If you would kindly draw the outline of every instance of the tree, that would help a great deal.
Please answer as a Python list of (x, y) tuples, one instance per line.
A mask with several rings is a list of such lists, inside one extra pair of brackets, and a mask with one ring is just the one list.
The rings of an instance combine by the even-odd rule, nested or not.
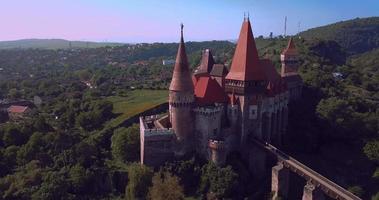
[(70, 168), (69, 175), (69, 181), (71, 184), (71, 190), (75, 192), (73, 193), (79, 194), (84, 193), (89, 186), (90, 185), (92, 184), (91, 181), (92, 174), (90, 170), (86, 169), (82, 166), (79, 164), (77, 164)]
[(75, 157), (77, 162), (81, 164), (83, 166), (87, 168), (91, 166), (97, 159), (97, 148), (93, 145), (83, 141), (75, 145), (74, 150), (75, 153), (74, 154)]
[(151, 184), (151, 179), (153, 175), (153, 170), (148, 167), (145, 166), (138, 163), (132, 163), (128, 168), (128, 179), (129, 179), (125, 192), (126, 199), (132, 200), (135, 199), (145, 199), (148, 189)]
[(237, 182), (237, 177), (238, 175), (234, 172), (230, 166), (223, 168), (221, 168), (217, 166), (213, 163), (209, 163), (205, 165), (202, 167), (201, 185), (200, 187), (203, 192), (207, 191), (213, 193), (216, 197), (217, 198), (222, 198), (229, 197), (231, 194), (232, 189), (234, 188)]
[(374, 196), (373, 195), (371, 199), (374, 200), (379, 200), (379, 192), (377, 192)]
[[(16, 145), (17, 146), (24, 144), (27, 141), (28, 137), (26, 133), (22, 130), (23, 128), (18, 125), (14, 124), (6, 124), (0, 131), (3, 131), (3, 140), (4, 146)], [(24, 130), (26, 130), (25, 128)]]
[(111, 139), (112, 143), (111, 142), (112, 154), (113, 158), (120, 161), (124, 162), (129, 161), (134, 161), (138, 160), (140, 151), (139, 132), (139, 128), (138, 124), (135, 124), (130, 127), (126, 128), (120, 128), (115, 130), (113, 135)]
[(376, 141), (371, 141), (367, 143), (364, 147), (364, 152), (369, 159), (375, 161), (379, 163), (379, 140), (374, 140)]
[(13, 88), (9, 90), (8, 96), (12, 99), (14, 99), (21, 98), (21, 94), (17, 89)]
[(29, 139), (27, 143), (21, 147), (17, 153), (17, 162), (21, 165), (22, 165), (34, 159), (36, 159), (36, 154), (42, 151), (42, 149), (45, 145), (44, 144), (43, 138), (43, 134), (38, 132), (35, 132)]
[(192, 194), (196, 192), (198, 188), (200, 180), (201, 174), (201, 164), (199, 158), (195, 157), (191, 158), (193, 159), (185, 160), (181, 160), (168, 163), (165, 164), (164, 170), (169, 172), (179, 177), (180, 179), (180, 183), (184, 188), (185, 195), (186, 194)]
[(74, 197), (72, 194), (68, 193), (68, 188), (69, 186), (66, 179), (64, 174), (59, 172), (51, 171), (45, 174), (43, 178), (43, 181), (38, 190), (31, 195), (31, 199), (33, 200), (46, 199), (44, 200), (74, 199)]
[(363, 187), (357, 186), (351, 186), (353, 187), (349, 187), (348, 190), (349, 191), (354, 194), (360, 197), (362, 197), (362, 196), (364, 193), (363, 189), (361, 188)]
[(159, 172), (154, 174), (154, 176), (152, 180), (152, 187), (149, 188), (149, 199), (154, 200), (183, 200), (184, 198), (183, 188), (179, 183), (180, 181), (178, 177), (168, 172), (161, 171)]

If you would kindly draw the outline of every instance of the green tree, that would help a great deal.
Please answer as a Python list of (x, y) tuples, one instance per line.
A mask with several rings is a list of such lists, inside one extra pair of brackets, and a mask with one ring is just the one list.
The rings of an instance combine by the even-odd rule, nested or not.
[(369, 159), (375, 161), (379, 163), (379, 140), (374, 140), (376, 141), (371, 141), (367, 143), (366, 144), (364, 147), (364, 152)]
[(200, 189), (201, 187), (201, 191), (205, 192), (207, 191), (212, 193), (218, 198), (223, 198), (228, 197), (231, 195), (232, 189), (236, 186), (237, 182), (237, 175), (230, 166), (223, 168), (217, 166), (213, 163), (209, 163), (205, 165), (204, 165), (202, 169), (201, 184)]
[(95, 146), (84, 141), (81, 142), (75, 145), (74, 150), (74, 157), (78, 163), (87, 168), (91, 166), (94, 162), (98, 160), (97, 157), (97, 150), (98, 150)]
[(29, 139), (27, 143), (21, 147), (17, 153), (17, 162), (21, 165), (22, 165), (36, 158), (37, 153), (41, 152), (44, 146), (43, 134), (38, 132), (35, 132)]
[(125, 192), (126, 199), (132, 200), (135, 199), (145, 199), (148, 191), (148, 189), (151, 184), (151, 180), (153, 175), (153, 171), (149, 167), (142, 165), (138, 163), (134, 163), (129, 166), (128, 167), (128, 179), (129, 179)]
[(71, 184), (71, 190), (75, 192), (77, 194), (85, 193), (87, 188), (89, 188), (90, 183), (91, 185), (91, 180), (92, 174), (90, 170), (85, 168), (79, 164), (76, 164), (70, 168), (69, 175), (69, 179), (68, 179)]
[(152, 185), (149, 189), (149, 199), (154, 200), (183, 200), (184, 198), (183, 188), (179, 183), (180, 181), (178, 177), (168, 172), (165, 172), (161, 171), (159, 172), (154, 174), (154, 176), (152, 179)]
[(3, 131), (3, 142), (5, 146), (15, 145), (18, 146), (23, 144), (27, 141), (28, 137), (26, 133), (21, 129), (24, 129), (20, 126), (15, 124), (6, 124), (0, 131)]
[(74, 199), (74, 196), (69, 193), (68, 191), (69, 185), (64, 174), (59, 172), (50, 171), (45, 174), (43, 178), (43, 181), (37, 191), (36, 191), (31, 195), (31, 199), (34, 200), (59, 200)]
[(21, 94), (20, 91), (16, 90), (18, 89), (13, 88), (9, 90), (8, 96), (12, 99), (14, 99), (21, 98)]
[(117, 160), (125, 162), (128, 161), (134, 161), (138, 160), (140, 151), (139, 131), (139, 127), (136, 123), (130, 127), (126, 128), (120, 128), (115, 130), (113, 135), (111, 139), (112, 143), (111, 142), (112, 154), (113, 158)]
[(361, 188), (363, 187), (357, 186), (351, 186), (353, 187), (349, 187), (348, 190), (349, 191), (354, 194), (360, 197), (362, 197), (362, 196), (364, 193), (363, 189)]
[(372, 196), (371, 200), (379, 200), (379, 192), (378, 192), (373, 196)]

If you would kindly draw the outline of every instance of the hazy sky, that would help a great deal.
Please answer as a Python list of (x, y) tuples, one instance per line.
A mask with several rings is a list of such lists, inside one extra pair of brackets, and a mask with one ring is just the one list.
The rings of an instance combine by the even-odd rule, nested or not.
[(265, 0), (0, 0), (0, 40), (11, 40), (29, 38), (58, 38), (75, 40), (134, 42), (167, 42), (178, 41), (180, 29), (179, 23), (183, 22), (185, 26), (185, 40), (210, 40), (237, 39), (242, 21), (244, 12), (249, 12), (254, 34), (267, 36), (271, 31), (275, 35), (282, 34), (284, 29), (284, 17), (288, 16), (287, 31), (291, 35), (298, 31), (298, 23), (300, 22), (300, 30), (304, 30), (321, 25), (358, 17), (379, 16), (379, 0)]

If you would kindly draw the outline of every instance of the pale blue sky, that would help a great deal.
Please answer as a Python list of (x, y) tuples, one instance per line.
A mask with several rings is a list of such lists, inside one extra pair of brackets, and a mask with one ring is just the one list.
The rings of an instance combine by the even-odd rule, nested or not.
[(27, 38), (60, 38), (72, 40), (108, 41), (129, 42), (167, 42), (178, 41), (179, 31), (179, 25), (182, 21), (185, 26), (185, 39), (198, 41), (207, 40), (237, 39), (242, 21), (244, 12), (249, 12), (255, 36), (263, 35), (267, 36), (271, 31), (275, 35), (282, 34), (284, 29), (284, 16), (288, 17), (287, 30), (288, 34), (295, 34), (298, 29), (298, 22), (302, 23), (300, 29), (302, 30), (343, 20), (359, 17), (379, 16), (379, 0), (311, 0), (196, 0), (1, 0), (0, 7), (0, 40), (11, 40)]

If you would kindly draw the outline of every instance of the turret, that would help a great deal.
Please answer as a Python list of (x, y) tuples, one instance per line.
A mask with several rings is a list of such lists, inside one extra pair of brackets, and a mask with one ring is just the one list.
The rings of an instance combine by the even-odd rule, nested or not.
[(282, 51), (281, 56), (281, 61), (282, 65), (281, 70), (281, 75), (282, 77), (294, 75), (297, 75), (298, 67), (298, 53), (296, 49), (295, 45), (292, 38), (291, 37), (286, 48)]
[(298, 59), (298, 53), (295, 46), (294, 42), (292, 38), (291, 37), (286, 48), (282, 51), (281, 56), (281, 61), (282, 65), (281, 70), (281, 76), (285, 82), (287, 86), (289, 93), (289, 100), (291, 101), (298, 100), (301, 96), (302, 90), (302, 86), (303, 82), (301, 77), (299, 76), (298, 71), (299, 64)]
[(226, 156), (226, 152), (225, 145), (224, 141), (216, 140), (209, 140), (208, 146), (210, 150), (210, 160), (218, 166), (221, 166), (225, 164)]
[(193, 146), (193, 116), (192, 109), (194, 102), (194, 89), (190, 71), (187, 58), (183, 36), (183, 25), (181, 25), (181, 37), (178, 50), (175, 64), (171, 83), (169, 89), (169, 108), (170, 120), (171, 124), (177, 139), (177, 143), (176, 154), (183, 154), (187, 152), (192, 150)]
[(231, 67), (229, 72), (225, 78), (225, 87), (227, 92), (230, 93), (234, 90), (236, 94), (250, 94), (259, 92), (262, 93), (264, 89), (263, 84), (266, 78), (265, 70), (261, 64), (258, 56), (258, 52), (256, 46), (249, 18), (243, 20), (243, 22), (239, 37), (234, 56), (232, 62)]

